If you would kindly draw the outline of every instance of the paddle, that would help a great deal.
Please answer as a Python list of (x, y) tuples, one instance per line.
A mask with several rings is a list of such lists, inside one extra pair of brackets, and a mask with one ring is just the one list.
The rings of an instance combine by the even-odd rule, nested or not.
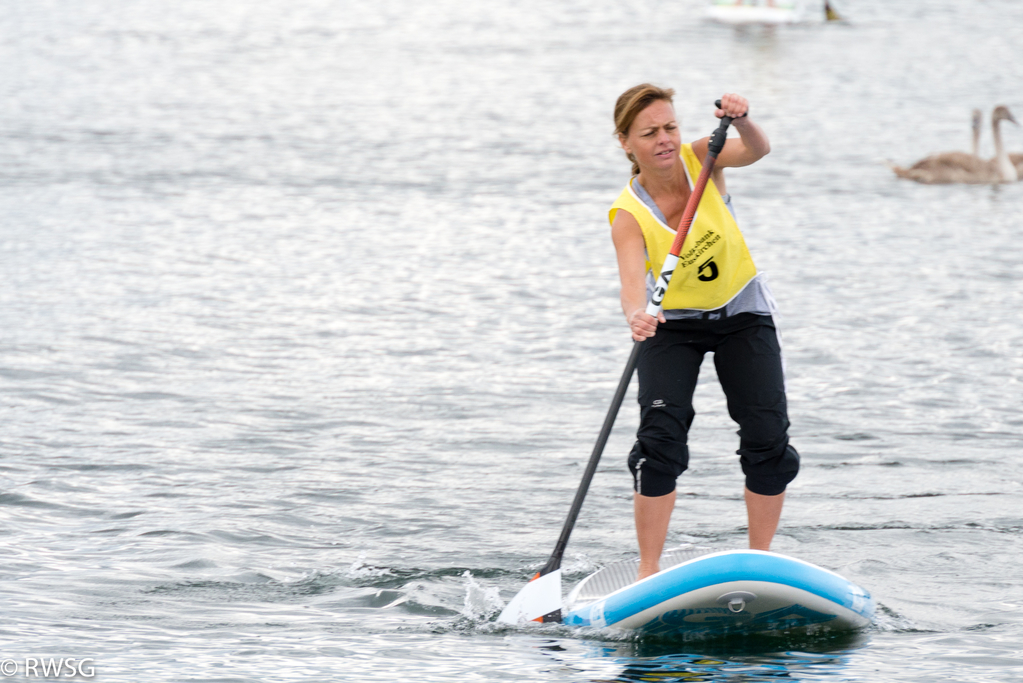
[[(517, 623), (524, 621), (561, 622), (561, 562), (570, 536), (635, 369), (642, 342), (636, 340), (619, 383), (553, 553), (547, 563), (511, 601), (497, 618), (499, 623)], [(679, 260), (679, 256), (718, 155), (723, 147), (732, 118), (723, 116), (708, 143), (708, 152), (687, 203), (669, 254), (665, 259), (646, 313), (656, 318), (660, 310), (672, 276)], [(715, 104), (719, 109), (722, 103), (719, 99)]]

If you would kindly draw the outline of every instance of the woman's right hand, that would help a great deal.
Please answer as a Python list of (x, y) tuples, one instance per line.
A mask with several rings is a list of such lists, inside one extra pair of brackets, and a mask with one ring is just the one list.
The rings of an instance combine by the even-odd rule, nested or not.
[(647, 314), (642, 307), (633, 311), (627, 318), (632, 334), (632, 338), (636, 341), (642, 341), (655, 335), (658, 322), (666, 322), (663, 313), (659, 311), (656, 318)]

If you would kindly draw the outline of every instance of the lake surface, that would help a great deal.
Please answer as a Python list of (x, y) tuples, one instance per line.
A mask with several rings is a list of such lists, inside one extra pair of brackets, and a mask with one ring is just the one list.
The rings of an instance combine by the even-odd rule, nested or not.
[[(703, 21), (703, 1), (431, 2), (42, 0), (11, 4), (0, 18), (0, 503), (0, 658), (22, 667), (8, 680), (32, 680), (25, 658), (88, 659), (96, 680), (129, 682), (452, 681), (1023, 681), (1023, 186), (926, 186), (896, 179), (885, 162), (909, 163), (932, 152), (968, 148), (970, 109), (1005, 104), (1023, 116), (1023, 4), (1006, 0), (847, 0), (837, 5), (847, 22), (738, 30)], [(880, 604), (874, 628), (856, 636), (665, 644), (605, 631), (497, 627), (495, 615), (550, 554), (630, 348), (606, 216), (630, 169), (612, 135), (611, 109), (619, 92), (644, 80), (676, 88), (684, 140), (707, 136), (716, 124), (711, 103), (724, 92), (743, 93), (772, 141), (773, 153), (752, 167), (729, 171), (729, 184), (747, 241), (781, 305), (793, 440), (804, 458), (773, 548), (840, 573), (870, 590)], [(736, 437), (709, 361), (697, 391), (691, 469), (683, 478), (668, 543), (733, 549), (746, 541)], [(565, 557), (568, 583), (634, 553), (628, 453), (639, 415), (629, 393)], [(1023, 152), (1023, 130), (1008, 123), (1003, 132), (1011, 152)], [(981, 154), (994, 155), (986, 123)]]

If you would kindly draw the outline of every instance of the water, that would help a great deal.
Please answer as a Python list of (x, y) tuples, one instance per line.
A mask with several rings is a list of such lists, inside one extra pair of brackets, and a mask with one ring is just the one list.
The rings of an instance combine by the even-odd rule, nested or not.
[[(4, 418), (0, 441), (0, 659), (14, 659), (26, 681), (25, 658), (85, 658), (103, 681), (623, 681), (656, 680), (1023, 681), (1022, 355), (1023, 186), (934, 188), (896, 180), (885, 164), (968, 146), (970, 109), (1005, 103), (1022, 116), (1021, 5), (1010, 1), (846, 2), (847, 24), (739, 30), (704, 23), (701, 1), (457, 3), (282, 1), (180, 3), (42, 0), (8, 6), (0, 21), (0, 382)], [(804, 456), (774, 548), (832, 569), (870, 589), (881, 604), (875, 628), (854, 637), (676, 644), (557, 627), (502, 629), (493, 617), (549, 555), (629, 350), (605, 214), (629, 170), (611, 135), (611, 107), (619, 91), (645, 80), (676, 87), (685, 140), (708, 134), (715, 124), (709, 104), (725, 90), (745, 94), (773, 143), (771, 156), (728, 177), (746, 237), (781, 304), (794, 442)], [(683, 480), (668, 543), (736, 548), (745, 534), (734, 430), (709, 364), (697, 392), (692, 469)], [(565, 558), (569, 582), (633, 552), (626, 455), (639, 412), (628, 396)], [(1004, 132), (1011, 151), (1023, 151), (1023, 132), (1010, 125)]]

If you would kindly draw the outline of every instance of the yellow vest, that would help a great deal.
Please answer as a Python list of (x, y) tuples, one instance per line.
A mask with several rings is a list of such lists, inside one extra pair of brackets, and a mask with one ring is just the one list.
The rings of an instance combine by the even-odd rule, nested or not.
[[(697, 212), (679, 255), (679, 262), (673, 274), (663, 302), (663, 309), (688, 309), (713, 310), (725, 306), (756, 275), (757, 271), (738, 226), (713, 182), (709, 180), (699, 204)], [(641, 227), (646, 245), (648, 271), (657, 278), (677, 233), (658, 219), (634, 192), (630, 181), (610, 209), (609, 220), (613, 223), (617, 210), (622, 209), (632, 215)], [(691, 189), (703, 166), (688, 144), (683, 144), (680, 152)]]

